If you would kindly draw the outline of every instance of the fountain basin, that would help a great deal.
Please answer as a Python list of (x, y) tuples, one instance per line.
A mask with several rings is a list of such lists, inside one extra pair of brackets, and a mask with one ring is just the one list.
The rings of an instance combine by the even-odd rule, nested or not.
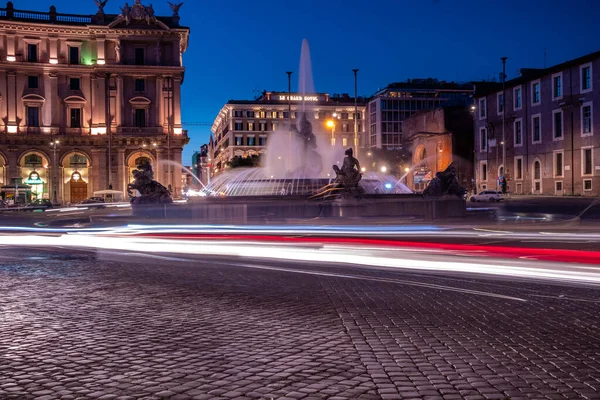
[(308, 220), (318, 218), (344, 219), (349, 218), (371, 218), (433, 220), (459, 219), (466, 216), (466, 201), (456, 196), (446, 197), (425, 197), (415, 194), (383, 195), (367, 194), (361, 199), (346, 199), (331, 201), (313, 201), (304, 196), (242, 196), (220, 197), (191, 197), (186, 204), (171, 204), (167, 207), (149, 205), (144, 207), (146, 216), (184, 220), (194, 223), (229, 223), (236, 224), (270, 222), (292, 220)]

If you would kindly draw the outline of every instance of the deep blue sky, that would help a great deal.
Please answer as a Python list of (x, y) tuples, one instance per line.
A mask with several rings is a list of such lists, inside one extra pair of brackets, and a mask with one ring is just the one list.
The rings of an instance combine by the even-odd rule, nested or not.
[[(420, 77), (434, 77), (445, 80), (464, 81), (497, 77), (501, 69), (500, 56), (508, 56), (507, 75), (513, 78), (522, 67), (544, 67), (544, 48), (547, 52), (547, 66), (600, 50), (600, 3), (596, 0), (312, 0), (291, 1), (270, 0), (186, 0), (180, 11), (181, 23), (192, 28), (190, 46), (183, 59), (187, 70), (182, 92), (183, 122), (211, 122), (228, 99), (252, 99), (255, 90), (287, 90), (286, 70), (297, 71), (302, 38), (308, 38), (311, 48), (315, 85), (318, 92), (353, 93), (352, 68), (359, 68), (359, 95), (368, 95), (391, 82)], [(96, 12), (94, 0), (13, 0), (16, 9), (47, 10), (53, 3), (59, 12), (90, 14)], [(188, 125), (191, 142), (184, 152), (184, 164), (191, 164), (191, 154), (209, 139), (210, 127)], [(142, 4), (153, 4), (157, 15), (171, 15), (167, 0), (143, 0)], [(109, 0), (104, 12), (117, 13), (125, 1)]]

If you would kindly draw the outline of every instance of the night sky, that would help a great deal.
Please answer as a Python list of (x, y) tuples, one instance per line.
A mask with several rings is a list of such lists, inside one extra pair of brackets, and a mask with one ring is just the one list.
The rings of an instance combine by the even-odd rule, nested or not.
[[(392, 82), (415, 78), (435, 77), (441, 80), (464, 81), (497, 78), (501, 68), (500, 56), (507, 56), (507, 74), (509, 78), (516, 76), (521, 67), (544, 67), (544, 48), (548, 66), (595, 51), (600, 50), (600, 5), (597, 0), (375, 0), (305, 0), (301, 1), (233, 0), (186, 0), (180, 11), (181, 24), (191, 27), (190, 47), (183, 58), (187, 70), (182, 91), (182, 121), (190, 123), (211, 123), (223, 104), (230, 99), (251, 99), (258, 90), (287, 90), (286, 70), (297, 72), (302, 38), (307, 38), (311, 46), (316, 91), (332, 93), (353, 93), (353, 68), (359, 68), (359, 95), (368, 95)], [(48, 10), (53, 3), (58, 12), (92, 14), (98, 10), (93, 0), (13, 0), (16, 9)], [(191, 164), (191, 154), (207, 141), (210, 133), (210, 126), (187, 125), (191, 140), (184, 152), (184, 164)], [(153, 4), (156, 15), (171, 15), (170, 7), (165, 0), (141, 0), (144, 5)], [(108, 0), (105, 13), (119, 13), (125, 1)], [(292, 80), (292, 91), (297, 82)]]

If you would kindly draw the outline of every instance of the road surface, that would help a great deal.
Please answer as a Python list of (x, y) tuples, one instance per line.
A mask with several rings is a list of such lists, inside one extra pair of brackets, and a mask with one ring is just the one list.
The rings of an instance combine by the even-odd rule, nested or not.
[(446, 272), (377, 269), (354, 265), (161, 253), (143, 254), (130, 250), (51, 248), (32, 247), (0, 247), (0, 399), (331, 399), (600, 399), (600, 309), (599, 287), (595, 285)]

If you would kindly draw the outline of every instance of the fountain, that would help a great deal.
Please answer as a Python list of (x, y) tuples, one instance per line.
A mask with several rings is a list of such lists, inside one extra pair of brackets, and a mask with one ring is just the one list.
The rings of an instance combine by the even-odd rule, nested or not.
[[(298, 88), (303, 100), (297, 113), (296, 124), (284, 126), (270, 135), (262, 167), (228, 170), (213, 179), (212, 183), (201, 191), (203, 196), (311, 196), (334, 182), (335, 175), (330, 165), (339, 165), (343, 159), (345, 150), (341, 145), (333, 146), (327, 142), (328, 135), (324, 132), (314, 132), (314, 126), (320, 126), (311, 122), (314, 113), (304, 99), (309, 95), (315, 93), (313, 80), (309, 45), (305, 38), (302, 44), (299, 73)], [(391, 176), (371, 171), (360, 183), (360, 187), (364, 193), (371, 194), (383, 193), (394, 194), (406, 194), (411, 192), (402, 182)]]
[(427, 198), (411, 192), (402, 181), (386, 174), (372, 171), (363, 172), (351, 149), (328, 144), (328, 134), (314, 130), (320, 125), (311, 122), (315, 113), (306, 102), (306, 96), (315, 93), (314, 89), (308, 42), (304, 40), (302, 44), (298, 90), (302, 97), (302, 102), (296, 114), (295, 124), (285, 126), (270, 134), (265, 157), (260, 168), (238, 168), (227, 170), (214, 178), (201, 192), (201, 196), (189, 198), (187, 207), (181, 207), (178, 217), (193, 220), (245, 223), (252, 221), (262, 221), (315, 218), (322, 217), (375, 217), (392, 218), (403, 217), (429, 219), (443, 217), (462, 217), (465, 213), (465, 204), (462, 198), (431, 197)]

